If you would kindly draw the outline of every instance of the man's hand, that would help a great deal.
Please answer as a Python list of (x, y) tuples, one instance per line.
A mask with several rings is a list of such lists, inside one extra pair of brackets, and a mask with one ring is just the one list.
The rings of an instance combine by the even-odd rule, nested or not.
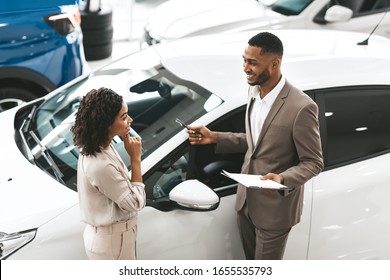
[[(283, 184), (284, 180), (283, 176), (273, 173), (269, 173), (259, 178), (262, 180), (272, 180), (278, 183)], [(263, 189), (263, 191), (270, 193), (275, 193), (279, 190), (273, 189)]]
[(207, 128), (204, 126), (194, 126), (188, 125), (187, 127), (189, 136), (189, 140), (190, 144), (194, 145), (207, 144), (216, 143), (217, 141), (217, 132), (212, 131)]

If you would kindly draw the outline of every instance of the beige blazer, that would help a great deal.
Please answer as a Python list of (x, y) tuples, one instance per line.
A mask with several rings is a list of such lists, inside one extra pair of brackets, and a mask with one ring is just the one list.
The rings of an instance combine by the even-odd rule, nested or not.
[(265, 121), (257, 143), (253, 143), (249, 118), (252, 105), (251, 94), (248, 95), (248, 103), (245, 123), (246, 133), (218, 133), (218, 142), (216, 146), (216, 152), (246, 152), (241, 172), (245, 174), (259, 174), (264, 175), (270, 172), (280, 174), (284, 177), (284, 184), (292, 189), (292, 191), (269, 193), (256, 189), (248, 189), (240, 184), (237, 189), (236, 210), (240, 210), (246, 201), (248, 207), (249, 215), (256, 227), (267, 229), (283, 229), (291, 227), (300, 221), (303, 207), (303, 186), (311, 177), (318, 175), (323, 168), (323, 161), (319, 130), (318, 107), (312, 99), (287, 81), (277, 97)]

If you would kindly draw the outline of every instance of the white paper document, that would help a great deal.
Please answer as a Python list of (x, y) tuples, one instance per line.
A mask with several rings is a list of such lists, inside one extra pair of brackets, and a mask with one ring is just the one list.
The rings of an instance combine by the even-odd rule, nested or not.
[(221, 173), (221, 174), (234, 180), (249, 188), (256, 188), (277, 189), (281, 189), (282, 190), (287, 189), (289, 188), (281, 184), (271, 180), (261, 180), (262, 175), (245, 174), (235, 173), (230, 173), (224, 170)]

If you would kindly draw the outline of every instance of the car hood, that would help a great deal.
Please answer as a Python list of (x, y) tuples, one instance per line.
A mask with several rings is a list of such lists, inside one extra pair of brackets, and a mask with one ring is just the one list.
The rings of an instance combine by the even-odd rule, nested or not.
[(0, 126), (2, 131), (0, 139), (0, 195), (1, 199), (0, 208), (0, 232), (12, 233), (23, 230), (39, 227), (76, 204), (78, 201), (77, 193), (67, 188), (45, 173), (36, 166), (31, 164), (20, 152), (15, 143), (13, 126), (16, 110), (10, 109), (0, 114)]
[(146, 28), (155, 39), (176, 39), (182, 37), (206, 34), (211, 32), (236, 31), (249, 30), (263, 25), (267, 26), (275, 24), (279, 24), (279, 20), (284, 21), (286, 17), (273, 11), (254, 0), (170, 0), (158, 6), (155, 12), (150, 19)]

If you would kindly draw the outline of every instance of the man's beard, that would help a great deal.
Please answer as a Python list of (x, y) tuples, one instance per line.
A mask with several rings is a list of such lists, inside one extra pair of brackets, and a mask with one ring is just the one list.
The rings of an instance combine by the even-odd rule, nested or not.
[(261, 86), (270, 79), (270, 75), (267, 69), (263, 71), (258, 77), (254, 83), (248, 83), (252, 86), (258, 85)]

